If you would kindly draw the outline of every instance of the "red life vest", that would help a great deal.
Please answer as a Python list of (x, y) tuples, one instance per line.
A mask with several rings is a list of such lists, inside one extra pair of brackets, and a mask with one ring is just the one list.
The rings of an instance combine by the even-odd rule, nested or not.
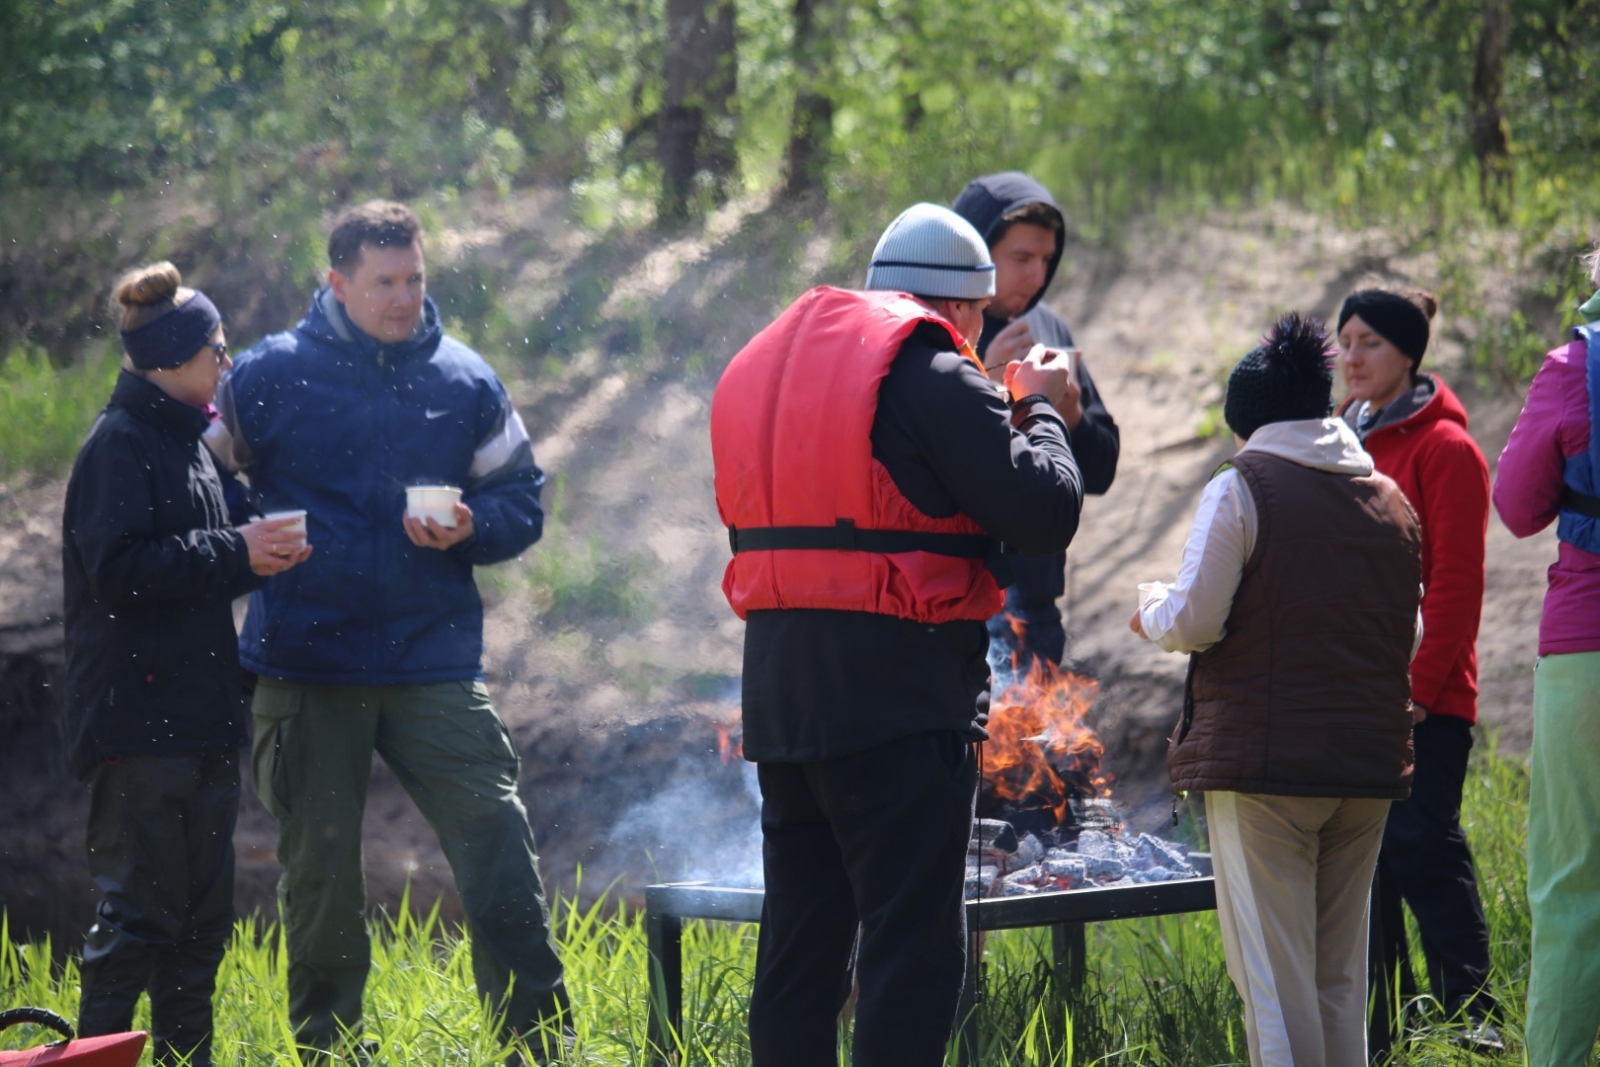
[(964, 343), (947, 322), (906, 294), (818, 288), (803, 295), (734, 357), (720, 380), (713, 399), (711, 421), (717, 505), (736, 552), (722, 579), (725, 596), (739, 617), (764, 609), (823, 609), (864, 611), (932, 623), (986, 619), (1002, 608), (1003, 595), (982, 561), (990, 541), (969, 517), (934, 518), (921, 512), (900, 492), (884, 466), (871, 455), (871, 433), (881, 384), (903, 341), (924, 321), (948, 330), (954, 349)]

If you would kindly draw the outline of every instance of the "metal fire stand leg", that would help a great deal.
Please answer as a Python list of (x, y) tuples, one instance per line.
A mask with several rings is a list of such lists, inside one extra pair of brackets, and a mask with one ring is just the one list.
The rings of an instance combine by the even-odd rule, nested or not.
[(1066, 999), (1072, 999), (1081, 990), (1086, 979), (1086, 923), (1062, 923), (1051, 926), (1052, 954), (1058, 988)]
[(647, 1036), (651, 1064), (668, 1064), (668, 1055), (676, 1046), (682, 1023), (682, 921), (680, 917), (651, 911), (647, 918), (647, 944), (650, 960)]

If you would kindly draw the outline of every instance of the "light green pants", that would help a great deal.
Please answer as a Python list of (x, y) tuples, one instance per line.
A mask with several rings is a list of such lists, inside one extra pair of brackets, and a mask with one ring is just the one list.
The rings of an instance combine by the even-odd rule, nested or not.
[(1600, 652), (1543, 656), (1536, 664), (1529, 834), (1529, 894), (1532, 918), (1532, 966), (1528, 998), (1527, 1053), (1531, 1067), (1587, 1067), (1600, 1026)]
[(434, 828), (452, 869), (467, 918), (475, 977), (481, 997), (506, 1014), (507, 1027), (526, 1034), (567, 1006), (561, 967), (549, 926), (532, 831), (516, 791), (519, 757), (481, 682), (379, 687), (298, 685), (262, 679), (254, 699), (253, 765), (259, 796), (279, 823), (279, 859), (285, 871), (280, 885), (289, 950), (289, 1015), (302, 1044), (325, 1048), (359, 1025), (363, 992), (370, 964), (361, 845), (362, 820), (374, 750), (380, 754)]

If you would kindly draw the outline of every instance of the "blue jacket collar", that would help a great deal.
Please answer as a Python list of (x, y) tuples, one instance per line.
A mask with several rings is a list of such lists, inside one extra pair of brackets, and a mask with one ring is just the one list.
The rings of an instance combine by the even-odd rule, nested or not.
[(350, 321), (343, 306), (329, 286), (323, 286), (313, 296), (309, 309), (297, 327), (301, 331), (354, 356), (375, 355), (381, 351), (401, 359), (413, 355), (431, 355), (443, 337), (442, 323), (436, 304), (425, 296), (423, 314), (412, 334), (404, 341), (386, 345), (371, 337)]

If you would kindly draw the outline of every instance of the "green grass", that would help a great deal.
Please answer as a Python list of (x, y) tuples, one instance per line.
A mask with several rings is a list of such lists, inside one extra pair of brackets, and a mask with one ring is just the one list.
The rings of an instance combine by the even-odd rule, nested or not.
[(56, 368), (43, 354), (22, 348), (0, 360), (0, 481), (28, 472), (55, 474), (70, 465), (94, 420), (109, 399), (117, 375), (118, 359), (111, 353), (61, 369)]
[[(985, 995), (979, 1007), (983, 1067), (1110, 1064), (1199, 1067), (1246, 1062), (1241, 1006), (1226, 975), (1216, 917), (1210, 913), (1091, 925), (1086, 987), (1064, 998), (1051, 970), (1048, 930), (1012, 931), (991, 935), (987, 942)], [(376, 1064), (494, 1064), (502, 1051), (492, 1018), (473, 997), (469, 950), (458, 931), (405, 909), (373, 923), (374, 965), (368, 988), (365, 1039), (377, 1041)], [(1470, 1055), (1437, 1036), (1420, 1034), (1393, 1057), (1392, 1064), (1520, 1064), (1529, 939), (1524, 856), (1528, 780), (1523, 760), (1500, 756), (1490, 744), (1474, 758), (1466, 790), (1465, 813), (1493, 938), (1494, 983), (1505, 1007), (1506, 1052), (1490, 1057)], [(586, 908), (557, 904), (557, 927), (575, 1007), (576, 1062), (620, 1067), (646, 1064), (647, 949), (642, 915), (608, 899)], [(744, 1025), (755, 952), (755, 927), (691, 921), (684, 932), (685, 1029), (674, 1055), (684, 1067), (720, 1067), (750, 1062)], [(217, 1061), (261, 1067), (293, 1067), (286, 1014), (284, 948), (276, 924), (242, 920), (219, 976)], [(35, 1004), (76, 1016), (76, 964), (53, 960), (50, 943), (17, 943), (0, 924), (0, 1006)], [(11, 1031), (0, 1035), (0, 1048), (26, 1047), (45, 1038)]]

